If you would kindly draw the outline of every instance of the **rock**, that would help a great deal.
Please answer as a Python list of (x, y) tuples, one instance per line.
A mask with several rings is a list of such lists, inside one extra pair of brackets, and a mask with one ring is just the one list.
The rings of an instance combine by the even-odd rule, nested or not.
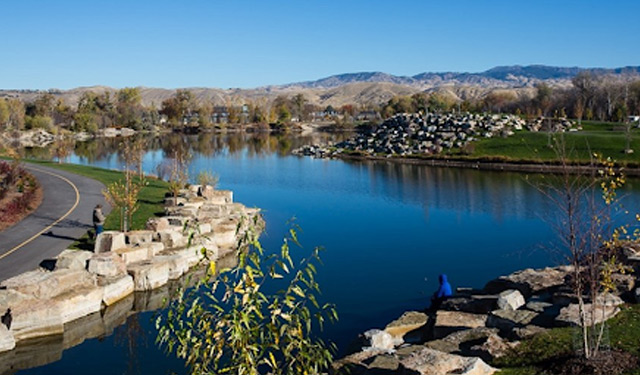
[(164, 255), (158, 256), (153, 261), (166, 262), (168, 265), (168, 277), (171, 281), (177, 279), (188, 271), (189, 267), (188, 263), (186, 259), (179, 255)]
[(557, 287), (564, 285), (565, 279), (569, 272), (568, 267), (557, 267), (559, 268), (529, 269), (519, 271), (507, 276), (502, 276), (497, 279), (491, 281), (486, 285), (484, 289), (487, 293), (492, 294), (500, 293), (506, 290), (513, 289), (520, 291), (525, 298), (529, 298), (533, 294), (539, 294)]
[(95, 276), (84, 270), (61, 269), (52, 272), (37, 270), (27, 272), (6, 280), (0, 283), (0, 287), (4, 287), (35, 298), (46, 299), (54, 297), (69, 290), (81, 287), (95, 285)]
[(369, 363), (367, 367), (370, 371), (375, 373), (381, 375), (385, 373), (392, 374), (397, 373), (400, 363), (398, 359), (391, 355), (385, 354), (375, 356)]
[(55, 269), (58, 270), (63, 269), (84, 270), (86, 269), (88, 260), (94, 253), (87, 251), (75, 250), (71, 250), (67, 249), (60, 253), (56, 259), (56, 264)]
[(103, 293), (103, 289), (95, 286), (88, 287), (79, 287), (61, 294), (55, 297), (54, 300), (60, 308), (60, 312), (63, 324), (77, 319), (89, 314), (100, 311), (102, 305)]
[[(411, 337), (404, 338), (408, 334), (416, 331), (425, 326), (428, 320), (428, 316), (423, 313), (414, 311), (410, 311), (404, 313), (401, 317), (387, 325), (384, 330), (395, 338), (401, 339), (406, 342), (417, 341), (410, 338)], [(419, 341), (425, 334), (417, 334), (416, 340)]]
[(216, 225), (213, 230), (213, 239), (216, 245), (220, 248), (233, 247), (236, 245), (236, 241), (237, 223), (232, 221), (228, 221), (221, 224)]
[(498, 333), (498, 329), (494, 328), (479, 327), (477, 328), (457, 331), (441, 339), (430, 341), (424, 344), (426, 347), (448, 353), (452, 353), (461, 354), (467, 356), (473, 356), (478, 354), (474, 351), (470, 349), (474, 345), (484, 341), (490, 336)]
[(384, 331), (377, 329), (372, 329), (364, 332), (364, 337), (367, 342), (368, 346), (362, 349), (367, 350), (383, 350), (390, 351), (394, 349), (398, 345), (402, 344), (402, 338), (395, 338), (390, 334)]
[(528, 325), (524, 327), (515, 327), (511, 333), (513, 337), (517, 340), (524, 340), (532, 337), (547, 330), (545, 328), (534, 325)]
[(11, 331), (16, 341), (18, 341), (43, 336), (63, 334), (63, 323), (61, 307), (57, 302), (52, 299), (43, 300), (32, 298), (23, 298), (11, 304), (12, 318)]
[(137, 263), (133, 264), (128, 267), (128, 273), (134, 278), (134, 291), (145, 291), (154, 289), (166, 284), (169, 279), (169, 266), (167, 262), (163, 261), (147, 261), (145, 262)]
[(446, 300), (441, 304), (440, 309), (445, 310), (459, 311), (477, 314), (487, 314), (496, 309), (498, 297), (494, 295), (471, 295), (467, 296), (454, 296)]
[(125, 298), (134, 292), (134, 286), (133, 279), (130, 275), (126, 274), (124, 275), (98, 278), (98, 286), (103, 287), (103, 294), (102, 301), (107, 307)]
[[(624, 302), (618, 297), (611, 295), (600, 298), (596, 303), (595, 306), (589, 302), (584, 304), (585, 320), (586, 326), (591, 326), (593, 323), (598, 324), (608, 320), (618, 314), (620, 311), (619, 305)], [(561, 309), (559, 314), (555, 320), (556, 324), (562, 326), (581, 326), (582, 324), (580, 317), (580, 313), (579, 304), (571, 304)]]
[(516, 327), (523, 327), (531, 323), (539, 314), (535, 312), (527, 310), (494, 310), (489, 316), (487, 320), (487, 327), (494, 327), (499, 329), (503, 332), (509, 332)]
[(215, 204), (207, 203), (201, 207), (198, 213), (197, 217), (200, 221), (206, 218), (221, 218), (227, 216), (230, 212), (230, 207), (226, 204)]
[(164, 205), (169, 207), (182, 205), (183, 204), (187, 202), (187, 201), (185, 198), (181, 197), (166, 197), (164, 201)]
[(124, 261), (117, 253), (111, 252), (106, 252), (102, 253), (95, 253), (88, 263), (88, 271), (99, 276), (113, 277), (118, 276), (126, 275), (126, 266)]
[(125, 234), (121, 232), (113, 231), (105, 231), (98, 235), (95, 244), (94, 252), (97, 253), (106, 252), (110, 252), (126, 247), (125, 240)]
[(499, 370), (488, 365), (479, 358), (470, 357), (466, 357), (440, 352), (426, 347), (421, 350), (413, 353), (410, 357), (403, 359), (400, 363), (405, 369), (414, 371), (422, 375), (449, 374), (484, 375), (490, 375)]
[(198, 230), (200, 234), (206, 234), (211, 233), (213, 229), (212, 228), (211, 224), (207, 223), (200, 223), (198, 227)]
[(156, 232), (167, 230), (171, 228), (169, 221), (165, 218), (151, 218), (147, 220), (146, 224), (146, 228), (149, 230)]
[(131, 247), (120, 249), (116, 252), (127, 266), (133, 263), (142, 262), (148, 260), (152, 258), (152, 253), (148, 246), (139, 246), (137, 247)]
[(456, 331), (473, 328), (484, 327), (487, 321), (487, 315), (466, 313), (465, 312), (449, 311), (443, 311), (441, 310), (436, 313), (436, 319), (433, 334), (435, 338), (442, 338)]
[(525, 304), (525, 300), (522, 294), (518, 290), (510, 289), (512, 290), (507, 290), (500, 293), (497, 302), (499, 309), (510, 310), (516, 310)]
[(496, 334), (491, 334), (483, 344), (475, 346), (471, 348), (474, 352), (483, 353), (482, 357), (487, 358), (493, 359), (502, 357), (510, 350), (511, 350), (519, 345), (519, 342), (509, 342), (505, 340)]
[(212, 190), (206, 193), (208, 195), (203, 195), (210, 203), (219, 204), (224, 204), (233, 203), (233, 192), (226, 190)]
[(550, 303), (541, 301), (529, 301), (525, 306), (526, 309), (539, 313), (543, 313), (544, 312), (550, 308), (552, 308), (554, 305)]
[(156, 234), (159, 241), (164, 245), (165, 249), (170, 249), (174, 248), (183, 247), (187, 245), (187, 240), (182, 233), (174, 230), (163, 230), (165, 231), (160, 231)]
[(130, 245), (145, 245), (151, 243), (154, 235), (154, 231), (148, 230), (141, 230), (137, 231), (131, 231), (126, 234), (127, 242)]
[(12, 333), (9, 330), (4, 324), (0, 324), (0, 352), (11, 350), (16, 347), (15, 346), (15, 340)]

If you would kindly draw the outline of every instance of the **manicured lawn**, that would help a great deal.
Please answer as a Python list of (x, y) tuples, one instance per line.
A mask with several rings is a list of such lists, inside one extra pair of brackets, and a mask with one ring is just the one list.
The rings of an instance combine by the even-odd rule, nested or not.
[[(571, 355), (575, 350), (574, 343), (579, 342), (577, 328), (557, 328), (535, 336), (522, 342), (517, 348), (504, 357), (494, 361), (493, 365), (502, 369), (500, 374), (509, 375), (544, 374), (541, 367), (543, 363), (552, 359)], [(640, 358), (640, 305), (634, 304), (623, 308), (619, 314), (608, 322), (609, 338), (609, 343), (612, 348), (628, 352)], [(640, 374), (639, 368), (630, 374)]]
[[(134, 213), (132, 221), (131, 230), (144, 229), (147, 219), (151, 217), (160, 216), (164, 213), (164, 198), (165, 194), (168, 190), (168, 184), (164, 181), (148, 178), (148, 185), (143, 188), (139, 197), (139, 209)], [(71, 164), (59, 164), (55, 162), (35, 160), (24, 160), (31, 163), (38, 164), (70, 172), (97, 180), (106, 185), (124, 178), (123, 172), (104, 169), (90, 166), (86, 166)], [(105, 224), (105, 230), (120, 230), (120, 214), (119, 210), (113, 210), (107, 217)], [(88, 236), (84, 236), (75, 246), (81, 248), (88, 247)]]
[[(628, 154), (623, 152), (626, 146), (626, 136), (623, 124), (590, 122), (583, 122), (583, 130), (578, 132), (568, 132), (560, 134), (551, 134), (552, 137), (563, 137), (571, 160), (589, 162), (590, 155), (595, 152), (602, 154), (624, 164), (640, 164), (640, 130), (633, 128), (631, 132), (631, 147), (636, 153)], [(536, 132), (520, 131), (507, 138), (495, 138), (481, 139), (475, 142), (469, 157), (474, 158), (501, 158), (507, 161), (548, 161), (557, 159), (557, 155), (549, 145), (554, 143), (546, 132)]]

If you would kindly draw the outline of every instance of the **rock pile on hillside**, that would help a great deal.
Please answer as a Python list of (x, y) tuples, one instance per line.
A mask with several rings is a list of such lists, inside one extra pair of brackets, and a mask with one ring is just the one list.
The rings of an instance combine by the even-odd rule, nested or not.
[(581, 127), (577, 126), (572, 122), (565, 118), (550, 118), (540, 117), (536, 119), (527, 122), (526, 127), (527, 130), (534, 132), (542, 131), (547, 132), (563, 132), (568, 131), (573, 132), (581, 130)]
[(238, 203), (233, 203), (231, 191), (214, 190), (211, 186), (192, 186), (177, 197), (166, 199), (166, 217), (150, 219), (147, 223), (147, 230), (123, 232), (108, 231), (100, 234), (96, 240), (94, 252), (75, 250), (66, 250), (57, 257), (53, 270), (39, 269), (22, 274), (0, 283), (0, 315), (7, 314), (11, 316), (10, 324), (0, 324), (0, 352), (11, 350), (15, 347), (16, 342), (43, 336), (63, 333), (68, 323), (104, 309), (127, 297), (135, 291), (146, 291), (158, 288), (178, 278), (200, 263), (204, 257), (213, 260), (237, 250), (237, 242), (249, 227), (249, 223), (259, 218), (259, 210), (248, 208)]
[[(520, 341), (553, 327), (575, 325), (580, 325), (577, 301), (567, 283), (572, 268), (564, 267), (523, 270), (491, 281), (481, 290), (459, 289), (454, 296), (444, 301), (439, 310), (435, 312), (409, 311), (382, 329), (374, 329), (363, 333), (360, 351), (335, 362), (333, 366), (334, 373), (369, 374), (472, 374), (477, 375), (492, 374), (498, 370), (486, 364), (518, 345)], [(624, 297), (632, 295), (635, 288), (635, 277), (628, 275), (616, 275), (616, 277), (626, 277), (623, 288), (615, 294), (601, 295), (596, 301), (596, 322), (607, 320), (618, 313)], [(640, 255), (634, 255), (639, 263)]]

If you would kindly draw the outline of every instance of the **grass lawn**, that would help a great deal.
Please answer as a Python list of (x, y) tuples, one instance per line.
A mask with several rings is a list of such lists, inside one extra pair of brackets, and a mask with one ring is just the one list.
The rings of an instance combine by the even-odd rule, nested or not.
[[(164, 181), (148, 178), (148, 185), (143, 188), (139, 197), (139, 209), (134, 213), (132, 221), (131, 230), (144, 229), (147, 219), (151, 217), (160, 216), (164, 213), (164, 200), (165, 194), (168, 190), (168, 184)], [(73, 164), (59, 164), (55, 162), (36, 160), (24, 160), (30, 163), (37, 164), (70, 172), (97, 180), (106, 185), (124, 178), (123, 172), (89, 166), (85, 166)], [(107, 217), (104, 228), (107, 230), (120, 230), (120, 211), (114, 209)], [(71, 247), (85, 249), (93, 248), (87, 234), (81, 240)]]
[[(623, 152), (626, 146), (626, 136), (623, 124), (594, 122), (583, 122), (583, 130), (578, 132), (568, 132), (560, 134), (552, 134), (552, 136), (563, 136), (572, 160), (588, 162), (592, 152), (598, 152), (623, 164), (634, 165), (640, 164), (640, 129), (633, 128), (631, 132), (631, 147), (636, 153), (628, 154)], [(549, 146), (549, 135), (545, 132), (518, 131), (513, 136), (506, 138), (491, 138), (481, 139), (475, 142), (472, 151), (468, 157), (475, 158), (501, 158), (507, 161), (548, 161), (556, 159), (556, 154)]]
[[(545, 362), (555, 358), (565, 357), (574, 353), (574, 342), (579, 342), (577, 334), (578, 327), (553, 329), (524, 341), (514, 350), (505, 356), (494, 361), (493, 365), (502, 369), (500, 375), (522, 375), (545, 374), (541, 365)], [(623, 307), (621, 312), (607, 323), (609, 334), (609, 343), (612, 348), (628, 352), (640, 359), (640, 304)], [(640, 368), (628, 373), (640, 375)]]

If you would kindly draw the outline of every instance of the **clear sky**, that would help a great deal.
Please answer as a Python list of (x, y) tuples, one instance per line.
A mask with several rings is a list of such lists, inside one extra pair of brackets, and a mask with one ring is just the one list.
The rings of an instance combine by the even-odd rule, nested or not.
[(427, 71), (458, 71), (479, 72), (498, 65), (529, 64), (593, 67), (616, 67), (640, 64), (640, 0), (579, 1), (455, 0), (450, 1), (406, 0), (254, 0), (203, 1), (69, 0), (5, 0), (0, 6), (0, 88), (41, 89), (98, 85), (167, 87), (252, 87), (317, 79), (334, 74), (365, 71), (380, 71), (400, 75), (412, 75)]

